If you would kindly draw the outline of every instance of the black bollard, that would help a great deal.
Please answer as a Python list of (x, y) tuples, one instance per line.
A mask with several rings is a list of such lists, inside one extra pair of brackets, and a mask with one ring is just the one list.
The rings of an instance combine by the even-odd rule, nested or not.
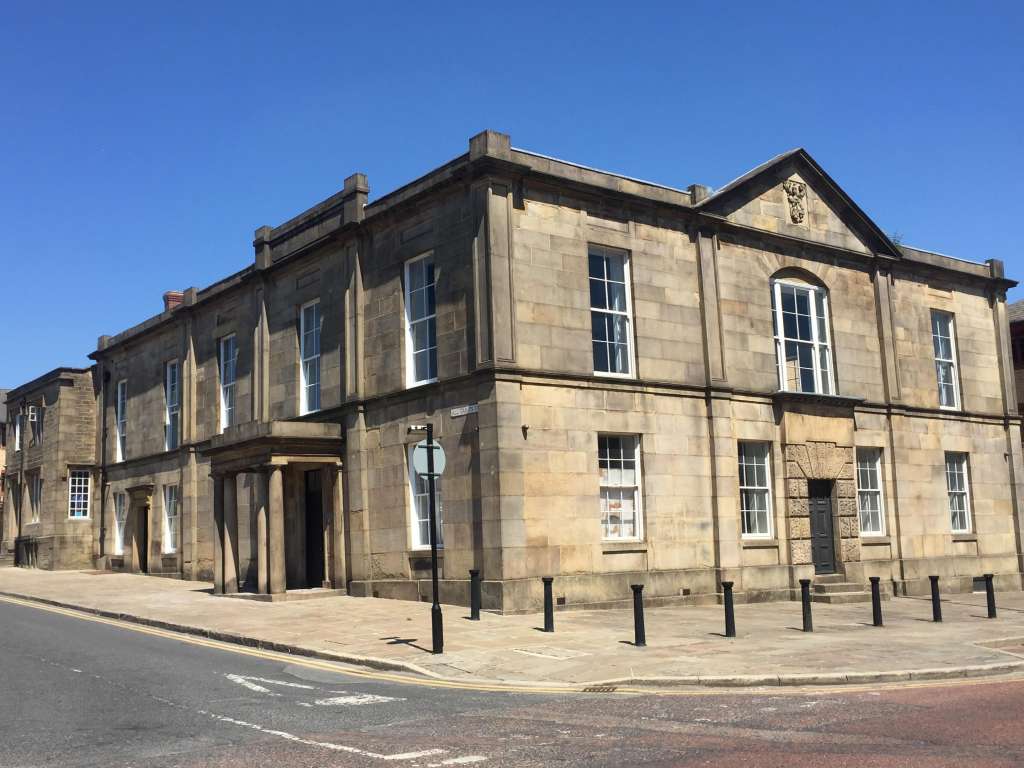
[(883, 626), (882, 612), (881, 607), (880, 589), (879, 584), (881, 577), (873, 576), (869, 578), (871, 586), (872, 614), (874, 626), (879, 627)]
[(643, 601), (642, 593), (644, 584), (635, 584), (631, 586), (633, 594), (634, 630), (634, 645), (638, 647), (646, 647)]
[(803, 628), (803, 632), (813, 632), (813, 627), (810, 588), (811, 579), (800, 579), (802, 608)]
[(542, 579), (544, 586), (544, 632), (554, 632), (553, 604), (552, 589), (553, 577), (543, 577)]
[(728, 639), (736, 637), (734, 610), (732, 589), (733, 587), (733, 581), (722, 581), (725, 616), (725, 635)]
[(942, 616), (939, 589), (939, 576), (935, 575), (929, 576), (931, 584), (931, 594), (933, 618), (933, 622), (942, 622)]
[(994, 589), (993, 580), (993, 574), (984, 574), (988, 613), (988, 618), (992, 619), (997, 618), (997, 613)]
[(478, 622), (480, 618), (481, 600), (481, 587), (479, 570), (470, 569), (470, 604), (471, 612), (470, 619)]

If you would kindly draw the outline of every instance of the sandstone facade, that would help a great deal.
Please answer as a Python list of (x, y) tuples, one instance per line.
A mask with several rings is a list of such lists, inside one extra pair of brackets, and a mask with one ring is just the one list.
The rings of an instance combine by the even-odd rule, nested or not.
[[(712, 601), (729, 579), (742, 599), (792, 598), (800, 578), (835, 572), (858, 584), (879, 575), (890, 590), (920, 592), (937, 572), (947, 589), (970, 589), (975, 577), (994, 571), (1002, 587), (1020, 588), (1021, 423), (1015, 397), (1002, 263), (977, 264), (893, 244), (803, 150), (782, 155), (714, 193), (700, 186), (678, 191), (513, 149), (505, 135), (486, 132), (471, 139), (468, 153), (372, 203), (364, 175), (352, 175), (339, 194), (280, 226), (256, 230), (254, 264), (206, 289), (184, 291), (179, 304), (116, 337), (101, 337), (95, 353), (97, 474), (94, 560), (101, 566), (216, 580), (217, 590), (265, 592), (324, 586), (359, 594), (419, 600), (428, 593), (430, 571), (408, 451), (422, 436), (409, 428), (431, 420), (448, 459), (439, 494), (443, 509), (442, 594), (445, 601), (466, 603), (469, 568), (482, 571), (485, 608), (515, 612), (539, 607), (542, 576), (553, 576), (560, 604), (602, 604), (625, 600), (638, 580), (652, 597)], [(778, 285), (816, 302), (814, 372), (775, 332), (786, 306)], [(940, 403), (935, 328), (952, 327), (955, 404)], [(177, 362), (180, 378), (180, 442), (167, 448), (168, 365)], [(118, 454), (118, 383), (125, 382), (124, 450)], [(418, 303), (423, 275), (433, 282), (433, 303)], [(965, 488), (946, 487), (949, 469), (961, 466)], [(165, 509), (168, 486), (179, 505), (169, 524)], [(118, 503), (128, 504), (123, 526), (112, 519)], [(740, 474), (741, 462), (753, 461), (762, 473)], [(954, 519), (951, 503), (968, 509)]]

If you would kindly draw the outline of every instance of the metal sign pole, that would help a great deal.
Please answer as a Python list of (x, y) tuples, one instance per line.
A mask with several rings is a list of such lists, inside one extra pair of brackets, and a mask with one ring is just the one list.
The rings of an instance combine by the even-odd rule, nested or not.
[(435, 491), (433, 423), (427, 423), (426, 428), (427, 467), (429, 524), (431, 557), (433, 601), (431, 613), (432, 623), (432, 653), (437, 654), (443, 653), (443, 621), (439, 598), (437, 547), (437, 517)]

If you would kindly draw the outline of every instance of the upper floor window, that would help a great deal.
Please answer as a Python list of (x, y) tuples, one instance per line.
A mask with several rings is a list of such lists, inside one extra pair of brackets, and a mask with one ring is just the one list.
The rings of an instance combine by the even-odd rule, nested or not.
[(625, 539), (629, 540), (640, 539), (642, 534), (641, 517), (641, 475), (638, 436), (598, 435), (598, 457), (600, 477), (600, 504), (602, 520), (603, 538), (607, 540)]
[(180, 364), (176, 359), (166, 363), (165, 370), (165, 450), (172, 450), (178, 448), (180, 444), (180, 415), (181, 397)]
[(881, 448), (858, 448), (856, 453), (857, 467), (857, 498), (861, 535), (881, 536), (885, 534), (884, 508), (881, 483)]
[(29, 484), (29, 495), (31, 523), (36, 523), (40, 522), (40, 516), (43, 480), (40, 473), (37, 472), (30, 477)]
[(221, 339), (219, 352), (220, 362), (220, 425), (222, 430), (235, 424), (235, 398), (237, 359), (238, 353), (236, 336), (232, 334)]
[(633, 372), (632, 359), (632, 325), (628, 270), (628, 252), (601, 246), (591, 245), (588, 252), (593, 359), (595, 373), (606, 375), (631, 376)]
[(967, 533), (971, 531), (971, 517), (968, 482), (968, 457), (966, 453), (958, 452), (945, 452), (945, 470), (951, 527), (952, 533)]
[(742, 535), (747, 537), (770, 538), (772, 534), (772, 523), (771, 476), (769, 456), (771, 447), (770, 443), (740, 442), (738, 450), (741, 528)]
[(952, 314), (932, 309), (931, 316), (932, 337), (937, 380), (939, 404), (941, 408), (958, 409), (960, 405), (959, 381), (957, 372), (955, 326)]
[(413, 386), (436, 381), (438, 377), (437, 364), (435, 282), (434, 254), (428, 253), (407, 262), (405, 266), (405, 291), (407, 358), (407, 384)]
[(127, 380), (121, 380), (117, 383), (115, 409), (116, 441), (116, 461), (124, 461), (126, 457), (127, 409)]
[(177, 485), (168, 485), (163, 487), (164, 499), (163, 552), (167, 554), (176, 553), (178, 546), (178, 525), (180, 506), (179, 489)]
[(15, 417), (14, 424), (14, 451), (16, 452), (22, 450), (22, 438), (21, 434), (23, 414), (19, 412)]
[(779, 384), (781, 390), (808, 393), (833, 394), (835, 390), (833, 376), (828, 316), (828, 297), (823, 289), (800, 283), (777, 280), (772, 283), (773, 324), (776, 347)]
[[(415, 445), (409, 447), (408, 464), (410, 491), (412, 506), (412, 546), (417, 549), (430, 547), (429, 504), (429, 485), (428, 478), (417, 474), (414, 469), (412, 455)], [(437, 542), (437, 547), (443, 547), (443, 535), (442, 531), (443, 509), (441, 497), (441, 476), (436, 476), (434, 488)]]
[(300, 350), (301, 354), (300, 383), (300, 414), (306, 414), (320, 410), (320, 347), (322, 320), (319, 300), (314, 300), (302, 306), (300, 312)]
[(43, 437), (44, 416), (45, 408), (41, 405), (29, 405), (27, 411), (28, 420), (31, 432), (32, 444), (41, 444)]
[(121, 492), (116, 492), (113, 494), (114, 502), (114, 521), (115, 525), (114, 536), (114, 554), (119, 555), (123, 555), (126, 535), (128, 504), (126, 494)]
[(70, 518), (89, 518), (89, 508), (91, 477), (89, 470), (71, 470), (69, 474), (69, 504), (68, 513)]

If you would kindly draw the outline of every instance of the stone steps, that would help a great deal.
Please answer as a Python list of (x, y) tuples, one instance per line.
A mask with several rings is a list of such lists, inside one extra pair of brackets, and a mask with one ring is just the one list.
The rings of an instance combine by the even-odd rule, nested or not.
[[(841, 574), (832, 574), (828, 575), (815, 577), (812, 587), (811, 601), (829, 604), (845, 604), (871, 602), (871, 596), (870, 589), (863, 584), (844, 581), (845, 577)], [(883, 591), (879, 594), (882, 600), (888, 599), (888, 595)]]

